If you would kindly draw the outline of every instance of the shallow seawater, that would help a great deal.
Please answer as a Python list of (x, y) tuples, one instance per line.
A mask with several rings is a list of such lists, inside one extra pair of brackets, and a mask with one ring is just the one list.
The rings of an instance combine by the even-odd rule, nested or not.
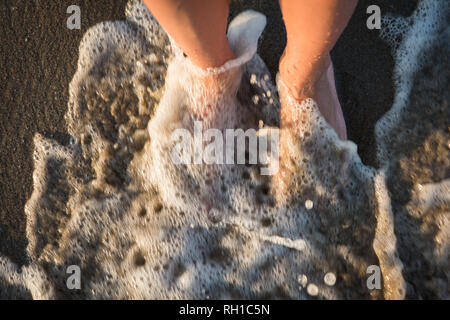
[[(448, 298), (449, 286), (450, 202), (449, 165), (450, 119), (448, 103), (448, 74), (441, 72), (437, 78), (435, 68), (448, 68), (448, 59), (438, 63), (432, 62), (449, 49), (448, 8), (444, 1), (423, 1), (409, 21), (391, 17), (384, 20), (391, 28), (382, 36), (391, 41), (396, 54), (396, 100), (392, 110), (379, 121), (376, 133), (380, 171), (363, 165), (352, 142), (341, 142), (312, 105), (303, 105), (311, 111), (305, 117), (301, 134), (294, 139), (290, 151), (294, 173), (284, 202), (277, 202), (271, 194), (272, 182), (269, 176), (261, 175), (261, 165), (175, 165), (170, 157), (174, 144), (169, 135), (177, 128), (191, 129), (196, 116), (190, 113), (200, 101), (211, 101), (225, 110), (226, 118), (209, 117), (208, 127), (254, 129), (261, 135), (278, 128), (280, 104), (276, 88), (263, 61), (256, 54), (242, 66), (243, 76), (224, 81), (219, 88), (224, 98), (209, 97), (195, 82), (192, 69), (177, 58), (177, 49), (140, 1), (131, 0), (126, 8), (126, 21), (106, 22), (89, 29), (82, 41), (77, 71), (70, 85), (70, 100), (66, 117), (71, 143), (65, 146), (36, 134), (34, 158), (34, 191), (26, 206), (29, 264), (20, 270), (7, 259), (0, 256), (0, 294), (11, 297), (56, 298), (207, 299), (242, 298), (297, 299), (320, 298), (325, 299), (431, 297)], [(245, 12), (228, 34), (245, 57), (256, 44), (264, 18), (253, 12)], [(81, 290), (70, 290), (66, 285), (67, 267), (72, 265), (81, 267)], [(367, 269), (371, 266), (380, 266), (383, 290), (369, 290)], [(419, 244), (412, 235), (424, 241)]]

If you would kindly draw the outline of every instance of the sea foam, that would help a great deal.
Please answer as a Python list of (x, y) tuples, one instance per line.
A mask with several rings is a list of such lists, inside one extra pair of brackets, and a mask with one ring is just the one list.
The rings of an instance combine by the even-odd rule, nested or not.
[[(276, 202), (271, 195), (271, 179), (260, 174), (260, 165), (174, 165), (169, 155), (173, 145), (170, 135), (175, 128), (192, 129), (192, 122), (201, 118), (204, 102), (214, 105), (221, 114), (209, 113), (206, 119), (207, 126), (221, 129), (230, 128), (278, 130), (280, 102), (268, 70), (256, 52), (257, 40), (265, 24), (265, 17), (253, 11), (244, 12), (231, 23), (228, 34), (230, 44), (239, 57), (222, 69), (209, 72), (225, 75), (214, 90), (203, 89), (198, 80), (203, 74), (189, 63), (140, 1), (130, 0), (126, 10), (127, 20), (102, 23), (90, 29), (81, 41), (78, 67), (70, 86), (70, 96), (66, 120), (73, 140), (70, 145), (62, 146), (37, 134), (34, 140), (34, 191), (26, 205), (29, 264), (20, 268), (0, 256), (0, 293), (6, 297), (58, 298), (201, 299), (247, 298), (340, 299), (363, 298), (448, 297), (449, 187), (445, 170), (419, 189), (395, 180), (400, 156), (388, 156), (399, 152), (388, 136), (405, 130), (397, 121), (401, 114), (408, 112), (409, 94), (414, 93), (415, 72), (421, 68), (416, 57), (431, 48), (437, 40), (415, 41), (414, 37), (423, 26), (436, 37), (441, 34), (442, 23), (435, 14), (435, 2), (445, 7), (444, 1), (424, 1), (411, 18), (412, 26), (405, 29), (402, 42), (395, 43), (397, 91), (396, 104), (377, 126), (380, 169), (363, 166), (354, 143), (340, 141), (313, 103), (301, 105), (309, 112), (303, 123), (302, 134), (294, 137), (289, 154), (292, 160), (293, 179), (284, 202)], [(422, 218), (422, 228), (438, 226), (436, 238), (422, 243), (420, 260), (432, 263), (434, 272), (431, 283), (415, 282), (414, 274), (423, 270), (413, 266), (411, 251), (418, 249), (407, 236), (408, 220), (413, 213)], [(381, 266), (383, 290), (368, 290), (366, 272), (371, 265)], [(67, 267), (72, 265), (81, 267), (81, 290), (67, 289)], [(447, 156), (440, 165), (448, 168), (448, 148), (439, 155), (431, 153), (427, 163), (411, 160), (419, 169), (426, 167), (438, 157)], [(402, 185), (412, 191), (406, 201), (400, 202), (394, 193)], [(390, 25), (407, 25), (391, 17)], [(449, 139), (449, 131), (441, 131), (441, 140)], [(428, 230), (414, 229), (415, 234), (423, 236)], [(414, 73), (407, 65), (405, 61), (414, 61)], [(328, 280), (330, 273), (336, 278), (331, 286)], [(436, 127), (438, 135), (446, 120)], [(426, 214), (431, 210), (438, 221)], [(410, 41), (418, 43), (413, 52)]]

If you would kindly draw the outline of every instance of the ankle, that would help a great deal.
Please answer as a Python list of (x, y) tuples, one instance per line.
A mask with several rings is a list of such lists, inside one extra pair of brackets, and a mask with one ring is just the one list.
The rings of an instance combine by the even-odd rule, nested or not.
[(312, 98), (314, 99), (317, 86), (321, 79), (326, 73), (331, 63), (331, 59), (328, 53), (324, 58), (308, 61), (303, 61), (301, 57), (297, 56), (293, 56), (285, 52), (280, 61), (280, 68), (279, 66), (280, 77), (282, 81), (288, 89), (290, 95), (296, 100), (300, 102), (307, 98)]
[(218, 68), (224, 65), (228, 61), (235, 59), (236, 57), (229, 45), (226, 39), (220, 43), (221, 44), (211, 50), (204, 50), (208, 48), (202, 50), (198, 53), (193, 52), (187, 55), (193, 64), (198, 67), (202, 69), (209, 69)]

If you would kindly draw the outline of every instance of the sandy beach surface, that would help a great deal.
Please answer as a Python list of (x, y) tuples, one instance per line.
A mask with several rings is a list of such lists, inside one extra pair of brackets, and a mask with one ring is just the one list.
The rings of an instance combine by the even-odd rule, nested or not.
[(79, 43), (85, 31), (91, 26), (101, 21), (120, 19), (124, 14), (125, 1), (104, 1), (75, 1), (82, 10), (82, 30), (69, 30), (66, 26), (67, 8), (73, 1), (8, 1), (0, 2), (1, 29), (0, 62), (1, 77), (0, 86), (0, 192), (0, 251), (10, 256), (19, 263), (24, 263), (24, 253), (27, 243), (24, 236), (25, 228), (24, 206), (32, 191), (32, 180), (33, 164), (32, 159), (33, 137), (36, 132), (58, 134), (60, 139), (64, 139), (65, 126), (64, 117), (67, 107), (69, 82), (76, 70)]
[[(337, 87), (347, 123), (349, 138), (357, 144), (359, 158), (353, 148), (354, 162), (347, 168), (344, 154), (329, 153), (327, 167), (332, 162), (342, 163), (345, 192), (331, 184), (326, 197), (337, 196), (333, 201), (316, 202), (317, 210), (321, 212), (320, 220), (313, 216), (318, 224), (313, 234), (306, 238), (319, 245), (323, 231), (336, 247), (337, 253), (344, 249), (343, 243), (347, 243), (356, 252), (366, 252), (363, 262), (346, 254), (342, 267), (336, 267), (341, 274), (339, 286), (345, 286), (344, 295), (328, 295), (324, 290), (324, 297), (352, 297), (348, 288), (354, 289), (353, 279), (364, 279), (364, 266), (373, 262), (376, 255), (382, 269), (385, 283), (384, 298), (404, 297), (439, 298), (446, 297), (447, 287), (445, 280), (448, 272), (446, 244), (448, 240), (447, 197), (449, 169), (448, 158), (448, 92), (443, 91), (448, 84), (448, 73), (442, 72), (448, 65), (448, 28), (443, 26), (435, 43), (432, 37), (415, 38), (413, 33), (408, 35), (416, 46), (431, 41), (425, 58), (416, 71), (409, 71), (408, 65), (401, 65), (402, 59), (392, 57), (391, 49), (379, 36), (378, 31), (366, 28), (367, 6), (373, 4), (379, 5), (383, 13), (407, 17), (415, 10), (418, 1), (361, 1), (347, 29), (332, 52), (336, 73)], [(124, 69), (116, 69), (134, 61), (130, 56), (114, 64), (114, 55), (109, 57), (112, 61), (92, 71), (92, 82), (87, 82), (88, 90), (80, 84), (81, 95), (76, 95), (75, 106), (81, 105), (85, 98), (90, 102), (85, 109), (69, 108), (68, 129), (63, 115), (67, 112), (69, 84), (77, 68), (78, 48), (82, 36), (93, 25), (102, 21), (123, 19), (126, 1), (118, 1), (112, 6), (104, 1), (81, 1), (77, 3), (81, 8), (82, 30), (70, 30), (66, 27), (67, 7), (73, 3), (61, 1), (56, 4), (50, 1), (5, 1), (0, 6), (0, 14), (4, 22), (1, 30), (4, 35), (0, 49), (0, 66), (2, 78), (0, 85), (0, 189), (0, 254), (8, 257), (18, 265), (28, 265), (30, 256), (34, 263), (23, 268), (27, 278), (38, 264), (56, 263), (54, 252), (59, 252), (61, 258), (67, 253), (63, 248), (73, 248), (71, 242), (78, 235), (80, 241), (87, 241), (85, 270), (93, 273), (88, 276), (96, 280), (95, 267), (89, 268), (90, 250), (95, 247), (89, 239), (92, 232), (100, 232), (101, 226), (112, 218), (113, 212), (102, 208), (94, 214), (89, 214), (90, 206), (76, 214), (75, 210), (66, 217), (65, 206), (81, 207), (84, 197), (92, 191), (92, 196), (99, 199), (98, 206), (108, 203), (98, 190), (115, 190), (112, 194), (114, 198), (126, 180), (124, 171), (139, 168), (138, 172), (148, 172), (145, 165), (132, 166), (127, 169), (127, 153), (117, 152), (117, 161), (112, 161), (112, 172), (108, 161), (87, 154), (87, 161), (92, 159), (96, 177), (91, 191), (88, 179), (85, 192), (67, 202), (70, 193), (73, 197), (62, 170), (65, 159), (49, 158), (44, 161), (40, 157), (50, 156), (43, 149), (65, 150), (62, 146), (46, 145), (45, 138), (55, 140), (61, 145), (68, 145), (70, 137), (67, 132), (80, 136), (82, 145), (89, 150), (82, 123), (103, 117), (105, 119), (92, 123), (106, 129), (107, 136), (117, 129), (107, 117), (109, 107), (96, 102), (99, 95), (108, 101), (108, 96), (97, 93), (96, 84), (103, 80), (102, 72), (112, 72), (117, 75)], [(268, 19), (268, 25), (260, 40), (258, 53), (264, 61), (273, 77), (277, 74), (277, 64), (286, 42), (280, 10), (276, 1), (232, 1), (230, 20), (245, 9), (252, 9), (264, 13)], [(117, 218), (125, 217), (131, 226), (134, 222), (132, 212), (140, 212), (139, 203), (146, 207), (157, 199), (145, 188), (141, 198), (136, 200), (129, 210), (126, 196), (117, 197), (118, 203), (113, 208), (129, 214), (124, 216), (119, 215), (109, 222), (124, 226)], [(399, 88), (406, 91), (410, 80), (411, 90), (407, 112), (399, 110), (399, 91), (395, 91), (393, 82), (394, 66), (397, 71)], [(129, 247), (136, 273), (146, 260), (143, 252), (151, 247), (144, 241), (140, 250)], [(138, 131), (124, 134), (125, 140), (115, 144), (113, 148), (127, 148), (130, 139), (130, 150), (139, 149), (135, 141)], [(319, 155), (333, 144), (320, 147), (320, 142), (327, 142), (323, 136), (314, 152), (311, 162), (320, 169), (320, 163), (327, 160)], [(172, 197), (167, 195), (164, 214), (176, 220), (178, 213), (172, 212), (171, 201), (178, 198), (177, 194)], [(112, 237), (124, 242), (134, 239), (135, 225), (131, 237), (111, 229)], [(145, 143), (148, 157), (158, 159), (153, 165), (166, 162)], [(78, 171), (83, 172), (82, 177), (87, 178), (90, 173), (77, 164), (69, 175), (75, 178)], [(37, 187), (30, 201), (34, 169), (35, 179), (40, 179), (44, 189)], [(68, 227), (61, 237), (61, 249), (58, 242), (66, 218), (75, 215), (69, 221), (75, 228)], [(132, 95), (119, 106), (133, 109), (124, 112), (134, 112)], [(150, 144), (159, 139), (157, 125), (151, 132)], [(304, 187), (297, 191), (298, 199), (311, 196)], [(406, 57), (415, 50), (406, 42), (402, 42)], [(158, 119), (158, 115), (142, 114), (144, 125), (136, 125), (141, 129), (145, 127), (149, 116)], [(301, 252), (305, 245), (290, 241), (285, 242), (289, 248), (298, 247)], [(214, 253), (210, 259), (226, 267), (226, 259), (220, 260)], [(192, 245), (196, 243), (195, 239), (189, 242), (190, 233), (180, 234), (182, 239)], [(126, 265), (120, 251), (114, 266)], [(181, 272), (174, 261), (174, 274), (182, 275), (186, 270), (183, 263)], [(121, 122), (121, 113), (111, 106), (111, 113)], [(136, 152), (134, 162), (145, 164), (147, 157), (141, 158)], [(326, 245), (321, 251), (334, 257), (335, 252)], [(204, 232), (208, 239), (220, 239), (220, 233), (211, 238), (207, 227)], [(165, 168), (150, 166), (151, 170), (163, 174)], [(74, 106), (74, 93), (76, 88), (72, 85), (70, 106)], [(287, 254), (296, 262), (302, 262), (290, 250)], [(416, 16), (413, 25), (426, 29)], [(299, 223), (308, 216), (305, 212), (294, 221)], [(82, 215), (94, 220), (89, 228)], [(183, 210), (180, 220), (192, 218), (189, 214), (185, 215)], [(113, 152), (105, 152), (101, 154), (108, 160)], [(63, 295), (63, 291), (56, 285), (57, 297)], [(34, 162), (37, 168), (33, 166), (33, 148), (38, 155)], [(356, 268), (352, 274), (348, 274), (349, 264)], [(157, 255), (148, 255), (148, 260), (158, 260)], [(151, 218), (156, 220), (161, 209), (154, 209), (157, 214)], [(243, 216), (257, 207), (243, 210)], [(319, 275), (322, 263), (315, 266)], [(239, 260), (239, 254), (228, 257)], [(285, 222), (284, 227), (290, 228), (292, 224)], [(360, 166), (359, 157), (367, 167)], [(344, 204), (327, 207), (335, 202)], [(95, 54), (103, 51), (103, 47), (98, 51), (90, 51)], [(366, 297), (366, 293), (360, 292), (358, 296)], [(143, 175), (146, 182), (151, 175)], [(349, 223), (353, 220), (351, 229), (347, 230)], [(52, 270), (58, 274), (58, 265)], [(66, 160), (73, 156), (65, 153)], [(333, 258), (325, 263), (334, 264)], [(243, 235), (232, 238), (238, 241)], [(179, 231), (169, 223), (169, 228)], [(43, 244), (48, 244), (42, 254)], [(75, 186), (82, 183), (75, 179)], [(189, 249), (182, 253), (189, 256)], [(373, 180), (371, 172), (377, 172)], [(195, 196), (192, 190), (187, 196)], [(75, 232), (75, 236), (70, 236), (71, 230)], [(148, 225), (143, 233), (149, 232)], [(382, 117), (390, 110), (388, 117)], [(152, 233), (151, 242), (156, 239)], [(82, 63), (77, 71), (84, 68)], [(377, 124), (377, 134), (373, 133)], [(100, 259), (98, 263), (108, 263)], [(168, 291), (162, 296), (170, 296)], [(106, 239), (103, 245), (110, 244)], [(103, 254), (99, 246), (98, 253)], [(435, 12), (440, 8), (434, 6)], [(368, 193), (361, 194), (362, 189)], [(316, 184), (321, 182), (313, 179)], [(258, 237), (263, 238), (263, 232)], [(399, 260), (396, 255), (398, 249)]]
[[(75, 71), (78, 57), (78, 46), (82, 36), (90, 26), (102, 21), (122, 19), (126, 0), (115, 1), (113, 6), (110, 1), (76, 1), (82, 12), (82, 30), (70, 30), (66, 28), (67, 8), (74, 1), (15, 1), (5, 0), (0, 5), (0, 13), (2, 38), (0, 48), (0, 158), (0, 252), (19, 264), (26, 263), (25, 250), (26, 246), (24, 205), (32, 192), (32, 178), (33, 166), (32, 155), (34, 134), (40, 133), (64, 144), (68, 139), (65, 129), (64, 115), (67, 109), (69, 83)], [(378, 4), (384, 13), (388, 12), (408, 16), (416, 7), (416, 0), (388, 1), (367, 1), (361, 0), (354, 16), (332, 53), (336, 71), (337, 84), (348, 127), (349, 138), (356, 143), (363, 162), (376, 167), (374, 136), (373, 132), (375, 123), (392, 105), (394, 91), (391, 77), (394, 65), (389, 46), (377, 37), (379, 32), (366, 29), (367, 14), (365, 10), (369, 4)], [(272, 75), (276, 74), (278, 61), (285, 45), (285, 34), (277, 1), (256, 1), (234, 1), (231, 6), (231, 17), (248, 8), (263, 12), (268, 18), (268, 25), (261, 41), (259, 53), (271, 71)]]
[[(180, 145), (172, 139), (175, 128), (194, 129), (195, 111), (207, 104), (216, 112), (203, 118), (205, 125), (220, 128), (256, 128), (263, 139), (278, 132), (279, 105), (287, 93), (272, 84), (285, 43), (285, 33), (277, 1), (231, 0), (229, 39), (232, 49), (238, 53), (243, 73), (216, 84), (220, 94), (200, 88), (194, 70), (139, 0), (119, 1), (34, 1), (3, 1), (0, 5), (2, 40), (0, 54), (0, 298), (74, 299), (225, 299), (448, 299), (450, 224), (450, 98), (448, 1), (442, 0), (360, 1), (353, 17), (332, 53), (338, 92), (347, 122), (349, 141), (340, 141), (313, 104), (290, 105), (303, 114), (295, 134), (282, 138), (290, 144), (290, 153), (279, 160), (292, 179), (282, 191), (286, 203), (273, 196), (274, 180), (260, 172), (261, 165), (176, 164), (172, 156)], [(378, 5), (384, 18), (381, 31), (367, 29), (367, 6)], [(75, 292), (66, 282), (66, 266), (80, 266), (84, 285)], [(75, 4), (81, 8), (82, 30), (69, 30), (66, 26), (68, 6)], [(383, 279), (382, 290), (373, 290), (366, 281), (369, 268), (378, 266)]]

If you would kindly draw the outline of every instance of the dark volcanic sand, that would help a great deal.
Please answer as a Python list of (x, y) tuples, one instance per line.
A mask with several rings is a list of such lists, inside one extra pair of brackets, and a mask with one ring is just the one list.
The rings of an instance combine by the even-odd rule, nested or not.
[[(0, 58), (0, 253), (9, 256), (17, 263), (26, 263), (25, 250), (26, 246), (24, 206), (32, 191), (32, 180), (33, 164), (32, 157), (34, 133), (39, 132), (63, 142), (66, 141), (64, 116), (67, 106), (69, 84), (76, 69), (79, 41), (89, 27), (101, 21), (123, 19), (126, 0), (98, 1), (35, 0), (31, 1), (3, 0), (0, 4), (1, 37)], [(393, 63), (389, 47), (378, 38), (378, 32), (366, 29), (367, 5), (378, 4), (384, 13), (390, 12), (407, 16), (415, 9), (417, 0), (360, 0), (357, 10), (344, 34), (332, 52), (339, 94), (347, 122), (349, 138), (356, 143), (364, 163), (375, 166), (373, 129), (376, 122), (392, 105), (394, 91), (391, 80)], [(285, 43), (284, 29), (277, 1), (240, 0), (233, 2), (231, 9), (232, 17), (247, 7), (267, 14), (268, 24), (258, 51), (273, 74), (277, 73), (277, 65)], [(70, 30), (66, 28), (67, 6), (77, 3), (81, 8), (82, 30)]]

